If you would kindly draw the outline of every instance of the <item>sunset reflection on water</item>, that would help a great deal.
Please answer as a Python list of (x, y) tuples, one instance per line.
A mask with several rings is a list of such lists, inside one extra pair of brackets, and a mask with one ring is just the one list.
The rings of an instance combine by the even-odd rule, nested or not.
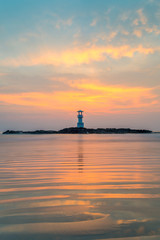
[(159, 173), (160, 167), (160, 134), (151, 135), (39, 135), (35, 136), (31, 135), (22, 135), (8, 136), (0, 135), (0, 153), (1, 151), (0, 170), (0, 239), (4, 240), (17, 239), (88, 239), (129, 239), (134, 236), (136, 240), (151, 239), (160, 240), (160, 200), (160, 177)]

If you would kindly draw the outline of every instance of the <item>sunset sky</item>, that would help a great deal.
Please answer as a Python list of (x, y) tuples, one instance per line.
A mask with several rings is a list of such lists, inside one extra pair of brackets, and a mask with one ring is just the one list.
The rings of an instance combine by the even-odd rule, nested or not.
[(60, 129), (66, 127), (76, 126), (76, 111), (80, 109), (84, 110), (84, 117), (85, 127), (117, 127), (146, 128), (160, 132), (160, 0), (154, 0), (29, 0), (0, 0), (0, 132), (9, 129), (20, 130), (49, 129)]

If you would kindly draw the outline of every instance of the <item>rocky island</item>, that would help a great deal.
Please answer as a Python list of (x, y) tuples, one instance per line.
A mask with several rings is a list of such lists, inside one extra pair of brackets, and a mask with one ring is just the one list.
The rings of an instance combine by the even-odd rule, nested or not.
[(99, 128), (95, 129), (91, 128), (85, 128), (72, 127), (68, 128), (65, 128), (61, 130), (56, 131), (54, 130), (44, 130), (26, 131), (22, 131), (8, 130), (2, 133), (5, 134), (145, 134), (152, 133), (152, 131), (151, 130), (139, 129), (121, 128)]

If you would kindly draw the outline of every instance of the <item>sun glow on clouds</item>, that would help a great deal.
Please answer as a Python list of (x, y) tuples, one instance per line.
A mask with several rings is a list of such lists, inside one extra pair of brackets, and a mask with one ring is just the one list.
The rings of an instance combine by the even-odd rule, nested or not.
[[(159, 131), (160, 101), (159, 74), (159, 64), (160, 46), (159, 39), (160, 33), (158, 0), (150, 1), (137, 0), (137, 4), (127, 1), (122, 0), (116, 1), (103, 1), (100, 5), (98, 0), (93, 0), (91, 5), (88, 1), (79, 1), (75, 4), (76, 1), (71, 0), (65, 1), (54, 1), (46, 0), (45, 3), (41, 0), (26, 4), (25, 1), (17, 0), (19, 3), (19, 12), (22, 14), (16, 14), (17, 10), (14, 1), (10, 1), (10, 14), (7, 16), (8, 3), (4, 0), (0, 7), (1, 17), (1, 24), (0, 81), (0, 99), (1, 115), (5, 119), (6, 113), (10, 116), (10, 110), (15, 112), (12, 121), (17, 123), (21, 114), (26, 116), (26, 110), (37, 118), (37, 122), (40, 120), (36, 112), (57, 112), (57, 119), (61, 119), (60, 112), (71, 112), (82, 108), (85, 112), (95, 113), (102, 118), (94, 125), (99, 125), (107, 120), (105, 113), (111, 113), (110, 116), (113, 120), (116, 112), (126, 123), (125, 113), (135, 112), (135, 116), (143, 115), (143, 117), (151, 128), (155, 126), (155, 121)], [(154, 111), (158, 115), (156, 121), (150, 113)], [(27, 119), (23, 124), (28, 124)], [(60, 123), (56, 123), (58, 127)]]
[(25, 56), (20, 56), (16, 58), (11, 58), (1, 61), (0, 64), (8, 66), (8, 65), (15, 66), (24, 66), (45, 65), (53, 65), (57, 66), (64, 65), (71, 66), (91, 63), (93, 61), (103, 61), (108, 57), (115, 59), (119, 59), (123, 57), (133, 58), (131, 57), (133, 57), (135, 53), (143, 54), (146, 55), (154, 53), (157, 50), (153, 48), (147, 48), (140, 45), (136, 47), (132, 47), (128, 45), (124, 45), (116, 47), (111, 45), (107, 46), (98, 46), (94, 45), (94, 46), (87, 47), (82, 49), (78, 48), (71, 49), (65, 50), (61, 52), (58, 52), (51, 49), (44, 49), (40, 51), (38, 52), (40, 53), (34, 53)]
[(0, 101), (10, 105), (19, 105), (37, 107), (42, 109), (55, 110), (75, 111), (76, 108), (77, 110), (80, 106), (84, 106), (84, 110), (91, 112), (95, 110), (95, 108), (97, 112), (107, 112), (130, 111), (141, 110), (152, 107), (152, 108), (157, 105), (156, 95), (152, 93), (153, 89), (152, 88), (136, 87), (113, 86), (109, 86), (97, 84), (84, 83), (80, 83), (71, 85), (77, 90), (71, 91), (60, 91), (48, 93), (41, 93), (35, 92), (16, 94), (0, 94)]

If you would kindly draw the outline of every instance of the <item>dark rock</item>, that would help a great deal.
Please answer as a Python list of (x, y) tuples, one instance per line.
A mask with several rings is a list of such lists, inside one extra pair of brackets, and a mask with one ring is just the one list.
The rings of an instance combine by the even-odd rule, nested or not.
[(8, 130), (2, 133), (5, 134), (23, 134), (23, 131), (16, 131), (12, 130)]
[(8, 130), (2, 133), (5, 134), (129, 134), (127, 133), (135, 134), (139, 134), (152, 133), (152, 131), (143, 129), (139, 129), (121, 128), (99, 128), (95, 129), (89, 128), (82, 128), (73, 127), (69, 128), (65, 128), (61, 130), (57, 131), (51, 130), (44, 130), (26, 131), (20, 131)]
[(66, 128), (58, 131), (58, 133), (69, 134), (87, 134), (88, 132), (86, 128), (82, 128), (72, 127), (70, 128)]

